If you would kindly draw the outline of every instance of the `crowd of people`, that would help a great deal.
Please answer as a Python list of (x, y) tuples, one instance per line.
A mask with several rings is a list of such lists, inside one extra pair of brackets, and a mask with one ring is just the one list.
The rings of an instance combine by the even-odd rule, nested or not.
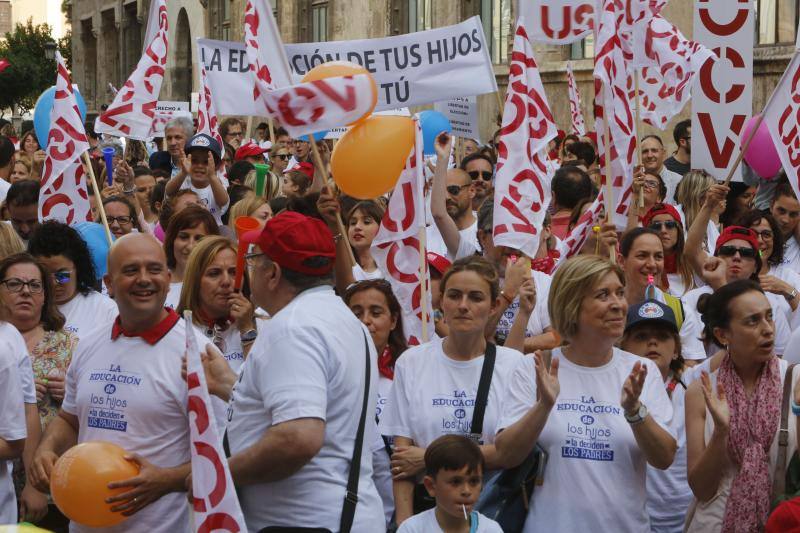
[[(93, 225), (38, 220), (38, 200), (44, 153), (32, 132), (0, 139), (0, 343), (0, 523), (31, 522), (54, 531), (66, 531), (68, 521), (49, 497), (49, 482), (56, 460), (76, 443), (97, 440), (120, 444), (140, 474), (111, 484), (120, 491), (107, 504), (128, 518), (107, 531), (181, 532), (190, 530), (191, 466), (184, 351), (187, 327), (197, 331), (216, 422), (249, 532), (350, 531), (365, 532), (503, 531), (482, 505), (482, 489), (538, 453), (539, 478), (527, 501), (523, 531), (714, 532), (787, 531), (793, 517), (798, 443), (800, 335), (800, 204), (784, 172), (765, 181), (744, 167), (744, 181), (725, 185), (691, 164), (689, 120), (674, 127), (674, 152), (655, 134), (640, 139), (642, 165), (636, 169), (627, 228), (617, 228), (601, 215), (577, 256), (562, 259), (559, 247), (598, 194), (601, 173), (594, 136), (559, 135), (549, 146), (556, 169), (538, 251), (533, 257), (494, 242), (493, 214), (498, 135), (485, 147), (472, 140), (459, 140), (460, 161), (453, 161), (454, 138), (437, 137), (435, 157), (426, 162), (427, 258), (435, 328), (428, 342), (410, 346), (401, 303), (371, 249), (388, 205), (387, 198), (350, 199), (327, 180), (332, 142), (291, 139), (284, 129), (259, 125), (252, 140), (244, 122), (230, 117), (220, 123), (221, 144), (185, 118), (173, 118), (156, 144), (91, 136), (93, 169), (103, 190), (89, 190), (96, 222), (100, 202), (115, 243), (89, 238)], [(99, 151), (110, 145), (115, 149), (111, 185)], [(236, 220), (247, 215), (258, 223), (246, 233), (237, 231)], [(245, 245), (243, 284), (238, 251)], [(74, 522), (70, 531), (97, 531)]]

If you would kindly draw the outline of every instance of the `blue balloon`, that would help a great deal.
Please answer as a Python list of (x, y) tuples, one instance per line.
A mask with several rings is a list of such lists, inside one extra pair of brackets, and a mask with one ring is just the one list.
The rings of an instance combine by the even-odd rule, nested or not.
[[(42, 149), (46, 148), (50, 129), (50, 115), (54, 102), (56, 87), (52, 86), (41, 94), (35, 106), (34, 113), (34, 128), (37, 139)], [(76, 86), (73, 86), (76, 100), (81, 117), (81, 121), (85, 122), (87, 111), (85, 101)]]
[(94, 222), (83, 221), (71, 226), (77, 231), (86, 243), (90, 253), (95, 270), (97, 279), (101, 279), (106, 272), (107, 266), (107, 257), (110, 249), (104, 229), (102, 225)]
[(419, 121), (423, 138), (423, 152), (425, 156), (435, 155), (435, 141), (437, 136), (444, 132), (451, 133), (452, 129), (450, 122), (442, 113), (432, 110), (425, 110), (417, 114)]

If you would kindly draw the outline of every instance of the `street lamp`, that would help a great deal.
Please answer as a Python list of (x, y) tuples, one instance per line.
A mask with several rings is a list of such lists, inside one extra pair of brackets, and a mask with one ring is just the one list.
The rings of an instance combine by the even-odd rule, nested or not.
[(57, 44), (53, 41), (49, 41), (44, 44), (45, 56), (47, 60), (51, 60), (51, 61), (55, 60), (55, 56), (57, 48)]

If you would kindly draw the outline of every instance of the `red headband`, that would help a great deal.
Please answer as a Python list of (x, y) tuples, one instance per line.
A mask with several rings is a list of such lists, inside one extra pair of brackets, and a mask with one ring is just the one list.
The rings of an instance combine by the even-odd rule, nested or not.
[(759, 252), (759, 245), (756, 233), (751, 229), (740, 226), (727, 226), (722, 232), (716, 242), (715, 255), (724, 244), (732, 240), (740, 239), (746, 241), (755, 251)]
[(656, 215), (666, 214), (670, 216), (682, 226), (683, 224), (682, 219), (678, 211), (672, 206), (668, 204), (654, 204), (644, 216), (642, 222), (644, 227), (648, 227)]

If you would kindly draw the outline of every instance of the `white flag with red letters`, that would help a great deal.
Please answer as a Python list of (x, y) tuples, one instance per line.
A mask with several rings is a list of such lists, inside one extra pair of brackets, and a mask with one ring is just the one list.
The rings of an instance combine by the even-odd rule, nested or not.
[[(150, 134), (155, 114), (155, 110), (164, 77), (168, 45), (168, 20), (165, 0), (152, 0), (148, 17), (148, 32), (145, 38), (146, 48), (135, 69), (116, 95), (109, 107), (99, 118), (96, 131), (117, 136), (141, 140), (146, 140)], [(153, 21), (158, 20), (157, 26)]]
[(253, 96), (256, 101), (270, 91), (279, 88), (287, 87), (292, 84), (292, 76), (284, 46), (281, 38), (268, 0), (248, 0), (245, 10), (244, 22), (246, 51), (251, 71), (254, 77), (254, 92)]
[(687, 40), (673, 24), (659, 15), (650, 20), (648, 24), (635, 27), (633, 34), (634, 64), (641, 66), (639, 102), (641, 106), (641, 116), (644, 121), (663, 130), (671, 119), (681, 111), (689, 99), (694, 76), (709, 58), (716, 58), (716, 54), (698, 42)]
[(627, 211), (631, 201), (636, 139), (635, 123), (630, 98), (633, 82), (622, 47), (620, 35), (624, 30), (624, 20), (625, 14), (621, 0), (603, 0), (600, 15), (597, 21), (598, 25), (594, 73), (595, 81), (595, 112), (601, 175), (604, 186), (609, 177), (605, 162), (605, 130), (607, 126), (610, 134), (610, 173), (612, 193), (613, 198), (606, 198), (606, 208), (620, 232), (627, 226)]
[(566, 237), (566, 238), (560, 241), (558, 246), (559, 256), (555, 263), (553, 270), (566, 260), (580, 252), (587, 240), (589, 236), (594, 230), (596, 222), (599, 220), (604, 208), (604, 192), (602, 189), (595, 200), (591, 203), (589, 207), (581, 216)]
[(554, 44), (569, 44), (582, 39), (590, 35), (594, 27), (595, 11), (595, 0), (520, 0), (518, 6), (519, 17), (528, 21), (529, 36), (533, 41)]
[(371, 110), (373, 102), (373, 82), (368, 74), (358, 74), (353, 76), (336, 77), (302, 83), (292, 86), (271, 90), (262, 95), (268, 114), (280, 123), (293, 138), (339, 127), (356, 121)]
[(781, 161), (783, 168), (796, 195), (800, 199), (800, 52), (796, 51), (784, 74), (771, 97), (764, 114), (764, 118)]
[(91, 220), (91, 210), (87, 191), (85, 171), (81, 161), (81, 155), (90, 148), (78, 107), (69, 73), (60, 52), (56, 52), (57, 70), (56, 90), (50, 116), (50, 128), (47, 142), (45, 160), (43, 165), (38, 208), (39, 221), (56, 220), (69, 224)]
[(190, 422), (190, 440), (194, 526), (195, 533), (218, 531), (243, 532), (247, 529), (239, 503), (220, 436), (220, 428), (217, 428), (213, 409), (207, 388), (206, 380), (199, 349), (192, 324), (192, 316), (190, 311), (185, 311), (187, 383), (188, 387), (188, 407)]
[(494, 200), (493, 233), (495, 245), (518, 249), (530, 257), (534, 257), (539, 246), (539, 237), (551, 194), (550, 181), (553, 175), (547, 170), (547, 143), (557, 135), (557, 128), (548, 105), (531, 44), (526, 31), (524, 19), (520, 17), (516, 28), (509, 75), (509, 86), (503, 113), (503, 121), (499, 137)]
[(208, 135), (215, 139), (221, 146), (225, 146), (222, 137), (218, 130), (218, 120), (216, 110), (208, 81), (205, 67), (201, 64), (200, 81), (201, 79), (198, 108), (197, 133), (203, 133)]
[(582, 111), (580, 94), (574, 77), (572, 61), (567, 63), (567, 77), (569, 93), (569, 99), (572, 133), (581, 136), (586, 136), (585, 123)]
[[(425, 231), (425, 212), (422, 135), (419, 123), (415, 120), (415, 144), (391, 196), (379, 229), (371, 247), (372, 254), (381, 271), (385, 273), (403, 310), (403, 320), (404, 332), (409, 345), (422, 344), (422, 321), (427, 321), (429, 339), (434, 331), (434, 326), (430, 296), (430, 275), (426, 260), (424, 277), (420, 277), (420, 230)], [(427, 316), (423, 319), (422, 306), (422, 283), (428, 286), (426, 304)]]

